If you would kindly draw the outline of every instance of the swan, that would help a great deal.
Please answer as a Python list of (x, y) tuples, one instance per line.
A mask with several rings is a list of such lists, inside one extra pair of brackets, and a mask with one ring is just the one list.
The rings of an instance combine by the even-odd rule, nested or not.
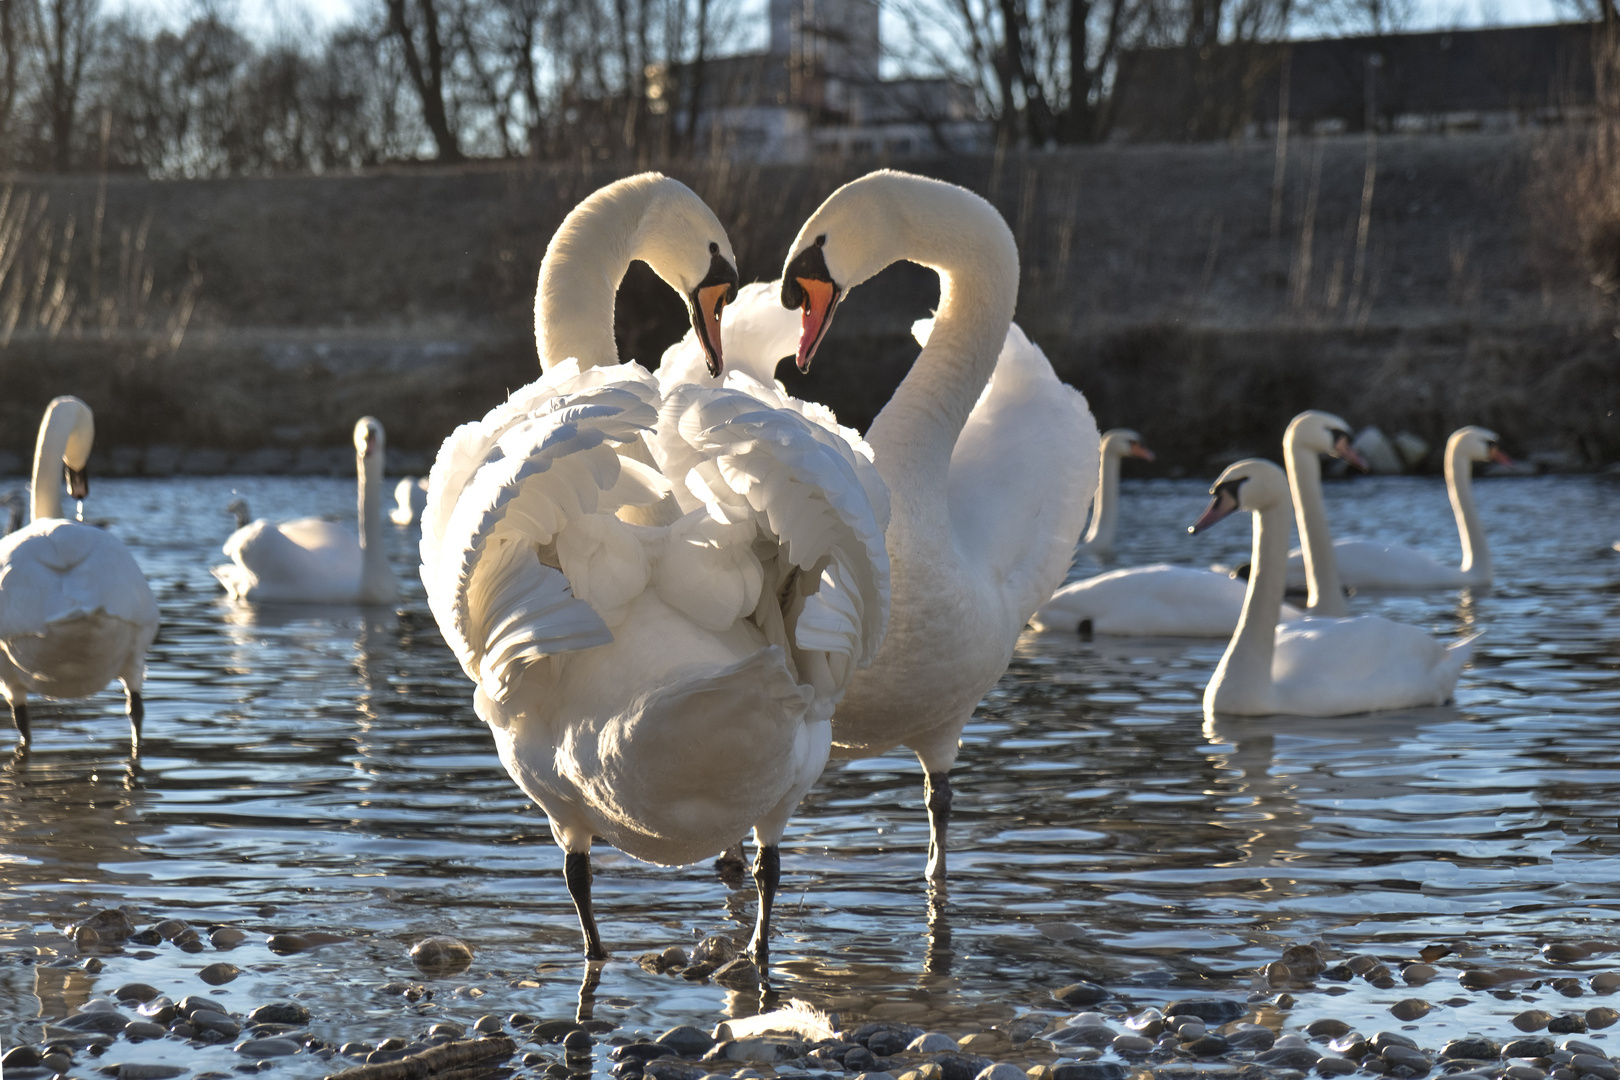
[(606, 957), (591, 905), (590, 845), (597, 836), (634, 858), (665, 865), (685, 864), (720, 852), (752, 827), (758, 847), (753, 871), (760, 905), (749, 952), (762, 975), (767, 974), (771, 914), (780, 877), (780, 844), (789, 816), (826, 765), (831, 717), (853, 670), (874, 657), (886, 624), (889, 570), (881, 521), (859, 480), (856, 448), (792, 409), (773, 407), (731, 381), (760, 384), (735, 371), (722, 386), (660, 382), (637, 363), (618, 364), (612, 336), (612, 296), (632, 258), (645, 261), (687, 300), (707, 378), (724, 372), (719, 319), (736, 279), (729, 240), (707, 205), (678, 181), (645, 173), (607, 186), (574, 208), (547, 249), (537, 289), (537, 344), (545, 374), (480, 420), (458, 428), (442, 446), (430, 474), (421, 545), (421, 572), (431, 611), (475, 688), (474, 709), (489, 725), (503, 766), (548, 817), (590, 961)]
[(8, 535), (19, 530), (23, 524), (25, 503), (22, 492), (13, 488), (0, 497), (0, 507), (4, 507), (7, 512), (7, 524), (4, 532), (0, 532), (0, 536)]
[(872, 666), (855, 674), (832, 722), (835, 756), (865, 756), (903, 745), (916, 753), (923, 767), (930, 836), (927, 879), (941, 883), (946, 875), (946, 836), (951, 798), (949, 778), (962, 730), (985, 693), (1000, 679), (1027, 619), (1065, 577), (1100, 470), (1098, 430), (1082, 394), (1060, 382), (1046, 358), (1011, 320), (1018, 294), (1018, 253), (1007, 225), (988, 202), (959, 186), (903, 173), (881, 170), (835, 190), (800, 230), (783, 273), (782, 303), (802, 310), (798, 365), (804, 371), (824, 338), (842, 294), (901, 258), (934, 269), (941, 278), (940, 307), (925, 347), (867, 433), (877, 471), (888, 486), (892, 509), (886, 536), (892, 583), (890, 629)]
[(23, 749), (31, 742), (31, 728), (26, 701), (29, 692), (54, 699), (87, 697), (117, 678), (124, 686), (133, 752), (138, 754), (144, 710), (141, 692), (146, 654), (156, 636), (160, 617), (149, 583), (124, 544), (106, 530), (62, 518), (62, 483), (55, 474), (58, 461), (64, 466), (71, 495), (81, 500), (89, 491), (85, 467), (94, 438), (93, 414), (87, 405), (73, 396), (55, 398), (46, 410), (37, 441), (32, 480), (32, 523), (0, 540), (0, 691), (7, 698)]
[[(397, 580), (387, 560), (381, 529), (381, 490), (386, 440), (381, 423), (368, 415), (356, 422), (353, 432), (358, 482), (358, 534), (323, 518), (311, 517), (276, 524), (260, 519), (236, 530), (226, 541), (222, 549), (233, 561), (210, 568), (232, 599), (270, 603), (394, 604), (399, 596)], [(238, 499), (241, 515), (246, 515), (246, 504)]]
[[(1364, 540), (1341, 539), (1334, 542), (1333, 551), (1343, 585), (1357, 589), (1407, 591), (1489, 585), (1493, 579), (1493, 568), (1484, 531), (1473, 497), (1471, 463), (1489, 461), (1511, 466), (1514, 462), (1498, 448), (1498, 435), (1483, 427), (1468, 426), (1451, 433), (1444, 454), (1444, 470), (1449, 498), (1458, 527), (1462, 553), (1461, 566), (1446, 566), (1419, 549)], [(1289, 555), (1289, 583), (1305, 580), (1303, 555), (1296, 551)]]
[(1142, 443), (1141, 437), (1132, 429), (1116, 428), (1103, 433), (1100, 444), (1101, 471), (1090, 524), (1082, 541), (1083, 548), (1100, 558), (1109, 558), (1113, 552), (1119, 505), (1120, 466), (1125, 457), (1134, 457), (1153, 462), (1155, 454)]
[(1318, 410), (1309, 410), (1296, 415), (1285, 430), (1283, 445), (1286, 473), (1302, 545), (1303, 582), (1307, 590), (1306, 611), (1312, 615), (1343, 617), (1348, 613), (1342, 581), (1335, 556), (1323, 500), (1320, 455), (1325, 454), (1340, 458), (1365, 471), (1366, 463), (1351, 446), (1350, 425), (1337, 415)]
[(1255, 520), (1250, 575), (1240, 623), (1204, 692), (1205, 714), (1265, 715), (1281, 713), (1321, 717), (1441, 704), (1451, 699), (1461, 668), (1470, 659), (1477, 634), (1444, 647), (1421, 629), (1373, 616), (1306, 618), (1283, 628), (1276, 624), (1284, 590), (1290, 480), (1275, 464), (1250, 458), (1227, 467), (1211, 489), (1212, 503), (1189, 531), (1200, 533), (1236, 510), (1251, 511)]
[(253, 519), (249, 506), (245, 498), (237, 497), (231, 500), (225, 508), (225, 512), (233, 516), (235, 522), (234, 531), (244, 529)]
[(418, 520), (425, 502), (427, 479), (408, 476), (399, 480), (395, 488), (396, 506), (389, 511), (390, 520), (396, 525), (407, 526)]

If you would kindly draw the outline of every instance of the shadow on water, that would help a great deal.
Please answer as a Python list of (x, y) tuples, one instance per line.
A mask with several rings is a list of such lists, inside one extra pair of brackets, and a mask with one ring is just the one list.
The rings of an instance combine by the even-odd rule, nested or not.
[[(1482, 956), (1534, 964), (1541, 941), (1591, 936), (1591, 922), (1615, 915), (1620, 841), (1612, 814), (1620, 783), (1620, 562), (1609, 549), (1616, 485), (1581, 478), (1480, 483), (1478, 490), (1500, 576), (1491, 591), (1354, 598), (1352, 608), (1422, 625), (1445, 639), (1485, 629), (1454, 706), (1331, 720), (1203, 718), (1200, 695), (1225, 643), (1029, 634), (968, 727), (955, 775), (949, 895), (922, 882), (928, 832), (917, 761), (905, 751), (834, 765), (806, 799), (785, 837), (770, 994), (649, 973), (634, 958), (722, 933), (746, 941), (755, 909), (751, 882), (723, 883), (708, 864), (659, 869), (596, 847), (594, 900), (611, 960), (581, 969), (576, 921), (544, 818), (504, 775), (460, 669), (440, 639), (416, 579), (416, 529), (389, 530), (390, 555), (404, 591), (399, 610), (234, 607), (207, 573), (230, 524), (217, 510), (236, 488), (267, 518), (352, 512), (353, 480), (226, 478), (101, 483), (96, 506), (127, 539), (157, 591), (165, 622), (149, 663), (145, 751), (130, 763), (119, 694), (41, 706), (35, 751), (0, 765), (0, 1040), (37, 1037), (40, 1022), (130, 980), (175, 996), (209, 993), (237, 1012), (286, 997), (310, 1007), (314, 1035), (339, 1040), (416, 1034), (431, 1021), (515, 1012), (607, 1022), (627, 1032), (743, 1016), (796, 997), (850, 1021), (892, 1019), (961, 1035), (1030, 1014), (1037, 1026), (1064, 1012), (1049, 991), (1084, 978), (1143, 1005), (1209, 992), (1241, 996), (1285, 946), (1309, 940), (1398, 962), (1435, 940), (1454, 947), (1434, 987), (1381, 989), (1358, 979), (1264, 1018), (1291, 1031), (1325, 1014), (1375, 1032), (1396, 1000), (1421, 993), (1437, 1005), (1425, 1023), (1440, 1033), (1490, 1029), (1554, 992), (1456, 997), (1455, 973)], [(1247, 556), (1246, 535), (1185, 536), (1207, 484), (1157, 481), (1124, 485), (1120, 562), (1230, 563)], [(1329, 486), (1330, 517), (1446, 556), (1457, 542), (1438, 482), (1377, 479)], [(236, 948), (188, 953), (171, 944), (97, 952), (94, 974), (62, 930), (99, 907), (134, 904), (141, 926), (171, 917), (248, 934)], [(427, 978), (410, 964), (409, 947), (428, 934), (453, 934), (474, 947), (474, 966), (456, 977)], [(268, 935), (317, 931), (342, 939), (292, 954), (271, 952)], [(241, 973), (212, 987), (198, 973), (223, 960)], [(323, 1063), (293, 1059), (277, 1075), (320, 1076)], [(233, 1066), (229, 1052), (194, 1067)]]

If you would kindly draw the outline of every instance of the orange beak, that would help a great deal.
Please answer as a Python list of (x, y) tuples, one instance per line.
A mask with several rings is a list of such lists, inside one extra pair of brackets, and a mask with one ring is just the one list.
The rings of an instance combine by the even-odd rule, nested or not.
[(830, 324), (839, 296), (839, 289), (831, 281), (803, 278), (795, 279), (803, 294), (802, 321), (801, 337), (796, 359), (797, 367), (801, 373), (808, 372), (811, 361)]
[(1138, 442), (1131, 442), (1129, 450), (1129, 456), (1139, 458), (1151, 462), (1155, 460), (1155, 453)]
[(1503, 466), (1511, 468), (1515, 465), (1514, 460), (1494, 444), (1489, 447), (1489, 460), (1494, 463)]
[(1352, 447), (1347, 436), (1340, 436), (1335, 442), (1332, 455), (1342, 459), (1364, 473), (1370, 471), (1367, 461), (1357, 452)]
[(719, 377), (723, 370), (723, 356), (720, 321), (728, 294), (734, 287), (726, 282), (696, 289), (692, 322), (704, 352), (710, 376)]

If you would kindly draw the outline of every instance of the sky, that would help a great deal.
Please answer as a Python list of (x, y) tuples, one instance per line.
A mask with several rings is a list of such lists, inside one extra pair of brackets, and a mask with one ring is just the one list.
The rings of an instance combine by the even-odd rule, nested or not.
[[(1441, 29), (1476, 26), (1548, 23), (1572, 17), (1569, 0), (1415, 0), (1412, 30)], [(223, 7), (237, 10), (245, 26), (264, 36), (272, 36), (279, 27), (318, 32), (345, 19), (360, 0), (223, 0)], [(145, 13), (155, 20), (177, 26), (182, 25), (193, 0), (106, 0), (107, 10), (128, 10)], [(758, 47), (764, 42), (763, 0), (745, 0), (745, 6), (758, 10), (759, 39), (745, 44)], [(1298, 29), (1305, 36), (1317, 36), (1307, 25)]]

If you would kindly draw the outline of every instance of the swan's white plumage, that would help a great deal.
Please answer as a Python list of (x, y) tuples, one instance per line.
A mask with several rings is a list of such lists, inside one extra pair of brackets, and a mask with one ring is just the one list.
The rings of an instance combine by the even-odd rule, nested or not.
[(1445, 703), (1452, 697), (1460, 671), (1472, 654), (1475, 634), (1445, 647), (1419, 628), (1376, 617), (1308, 617), (1279, 627), (1278, 614), (1283, 594), (1288, 521), (1289, 478), (1273, 463), (1253, 459), (1236, 463), (1223, 472), (1212, 491), (1217, 498), (1197, 527), (1204, 528), (1236, 509), (1253, 512), (1254, 521), (1251, 572), (1239, 625), (1204, 693), (1205, 712), (1250, 715), (1288, 714), (1323, 717)]
[[(1032, 617), (1031, 626), (1040, 631), (1074, 632), (1084, 622), (1092, 633), (1121, 636), (1229, 637), (1237, 627), (1247, 585), (1225, 574), (1197, 568), (1164, 563), (1116, 570), (1071, 583), (1058, 590)], [(1285, 622), (1300, 618), (1303, 613), (1290, 605), (1284, 605), (1281, 617)]]
[(465, 671), (479, 685), (476, 700), (511, 775), (550, 816), (559, 845), (585, 851), (593, 834), (644, 860), (673, 865), (712, 855), (753, 827), (773, 842), (826, 760), (831, 712), (853, 667), (875, 653), (886, 617), (887, 567), (880, 528), (849, 460), (795, 412), (770, 408), (738, 389), (678, 384), (661, 396), (656, 379), (635, 364), (584, 369), (565, 361), (476, 424), (463, 425), (447, 440), (433, 469), (423, 523), (422, 570), (430, 605)]
[(426, 479), (409, 476), (400, 479), (395, 487), (395, 495), (396, 505), (389, 511), (389, 518), (394, 524), (407, 526), (418, 520), (425, 504), (426, 490)]
[(53, 698), (77, 698), (96, 693), (116, 678), (123, 684), (128, 700), (134, 742), (138, 747), (145, 658), (159, 627), (159, 611), (147, 580), (125, 545), (106, 530), (61, 518), (61, 467), (83, 470), (93, 443), (93, 415), (81, 400), (66, 395), (51, 401), (41, 425), (33, 468), (33, 523), (0, 539), (0, 688), (27, 741), (26, 696), (31, 693)]
[(398, 600), (398, 585), (385, 554), (381, 529), (381, 483), (384, 455), (382, 426), (375, 418), (365, 417), (355, 424), (354, 435), (357, 457), (358, 532), (314, 516), (275, 524), (261, 518), (237, 529), (221, 548), (232, 562), (209, 568), (233, 599), (259, 603), (387, 604)]

